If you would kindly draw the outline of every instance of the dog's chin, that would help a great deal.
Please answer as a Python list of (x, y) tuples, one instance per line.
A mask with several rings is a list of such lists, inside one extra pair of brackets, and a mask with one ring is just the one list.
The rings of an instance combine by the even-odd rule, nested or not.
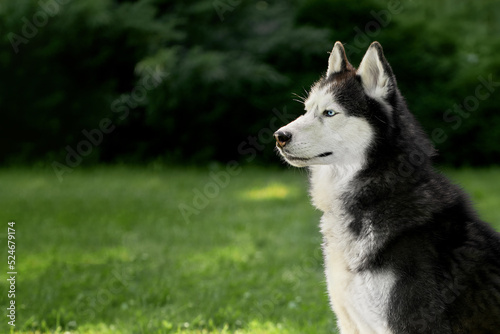
[(308, 161), (298, 160), (292, 158), (288, 158), (285, 156), (283, 156), (285, 161), (292, 166), (300, 168), (307, 167), (311, 165)]

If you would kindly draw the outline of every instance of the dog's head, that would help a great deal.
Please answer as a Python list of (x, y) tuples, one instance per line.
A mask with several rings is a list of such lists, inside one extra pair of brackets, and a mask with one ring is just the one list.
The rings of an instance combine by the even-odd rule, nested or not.
[[(373, 142), (378, 131), (372, 120), (376, 118), (375, 122), (390, 123), (389, 115), (392, 109), (390, 102), (396, 90), (396, 83), (392, 71), (383, 54), (381, 45), (375, 42), (370, 45), (357, 71), (347, 60), (344, 49), (341, 43), (337, 41), (330, 55), (326, 75), (313, 85), (308, 96), (304, 102), (306, 113), (287, 125), (275, 132), (276, 147), (287, 162), (298, 167), (313, 165), (363, 166), (366, 159), (368, 149)], [(372, 109), (377, 109), (380, 113), (374, 113)]]

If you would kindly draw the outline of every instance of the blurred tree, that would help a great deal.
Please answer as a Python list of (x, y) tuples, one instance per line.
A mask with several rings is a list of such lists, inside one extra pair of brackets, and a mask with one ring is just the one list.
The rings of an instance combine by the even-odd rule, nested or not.
[[(129, 90), (135, 79), (132, 70), (138, 60), (146, 56), (150, 44), (161, 41), (165, 28), (154, 21), (155, 9), (144, 2), (118, 5), (110, 1), (90, 0), (60, 4), (56, 1), (4, 1), (0, 8), (0, 29), (7, 37), (1, 40), (0, 63), (0, 74), (3, 79), (0, 83), (0, 104), (3, 110), (2, 132), (1, 156), (3, 161), (29, 161), (51, 157), (63, 150), (66, 145), (74, 145), (82, 139), (82, 130), (96, 128), (100, 120), (110, 113), (109, 101), (120, 91)], [(93, 153), (98, 153), (101, 147), (96, 147)], [(16, 42), (20, 39), (24, 41), (20, 44)]]
[[(138, 69), (160, 66), (170, 75), (160, 89), (151, 92), (146, 114), (146, 122), (154, 134), (149, 137), (153, 155), (161, 154), (167, 149), (171, 158), (195, 161), (211, 159), (223, 160), (243, 158), (238, 148), (248, 136), (257, 136), (262, 129), (269, 128), (273, 109), (287, 108), (295, 88), (301, 93), (305, 80), (298, 74), (313, 70), (305, 68), (308, 64), (315, 63), (320, 57), (323, 64), (332, 39), (327, 29), (295, 25), (293, 1), (278, 1), (271, 5), (252, 2), (242, 2), (224, 11), (214, 7), (214, 1), (199, 1), (195, 4), (180, 3), (171, 6), (170, 11), (161, 18), (167, 22), (182, 17), (183, 21), (178, 28), (185, 34), (181, 43), (169, 43), (138, 64)], [(271, 143), (268, 135), (255, 147)], [(264, 152), (272, 154), (272, 143)], [(296, 110), (303, 108), (296, 103)]]

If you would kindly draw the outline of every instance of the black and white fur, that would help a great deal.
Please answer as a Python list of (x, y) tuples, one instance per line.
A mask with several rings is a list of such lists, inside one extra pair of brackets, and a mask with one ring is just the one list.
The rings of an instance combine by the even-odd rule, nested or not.
[(276, 132), (277, 148), (287, 162), (298, 167), (308, 167), (310, 171), (311, 193), (313, 205), (323, 212), (320, 226), (324, 239), (323, 246), (327, 286), (332, 307), (337, 316), (341, 334), (466, 333), (500, 333), (500, 235), (479, 219), (466, 194), (433, 168), (431, 159), (435, 152), (432, 144), (408, 109), (379, 43), (375, 42), (370, 46), (357, 70), (348, 62), (342, 44), (337, 42), (331, 52), (326, 75), (314, 84), (305, 102), (306, 113)]

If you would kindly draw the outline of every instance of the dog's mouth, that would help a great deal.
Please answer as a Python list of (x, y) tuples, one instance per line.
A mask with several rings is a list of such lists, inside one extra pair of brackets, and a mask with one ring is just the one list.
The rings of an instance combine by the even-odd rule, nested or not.
[(306, 161), (311, 160), (317, 158), (321, 158), (329, 156), (333, 154), (333, 152), (325, 152), (315, 156), (311, 157), (299, 157), (292, 155), (288, 153), (283, 149), (278, 147), (278, 148), (282, 154), (287, 160), (294, 161)]

